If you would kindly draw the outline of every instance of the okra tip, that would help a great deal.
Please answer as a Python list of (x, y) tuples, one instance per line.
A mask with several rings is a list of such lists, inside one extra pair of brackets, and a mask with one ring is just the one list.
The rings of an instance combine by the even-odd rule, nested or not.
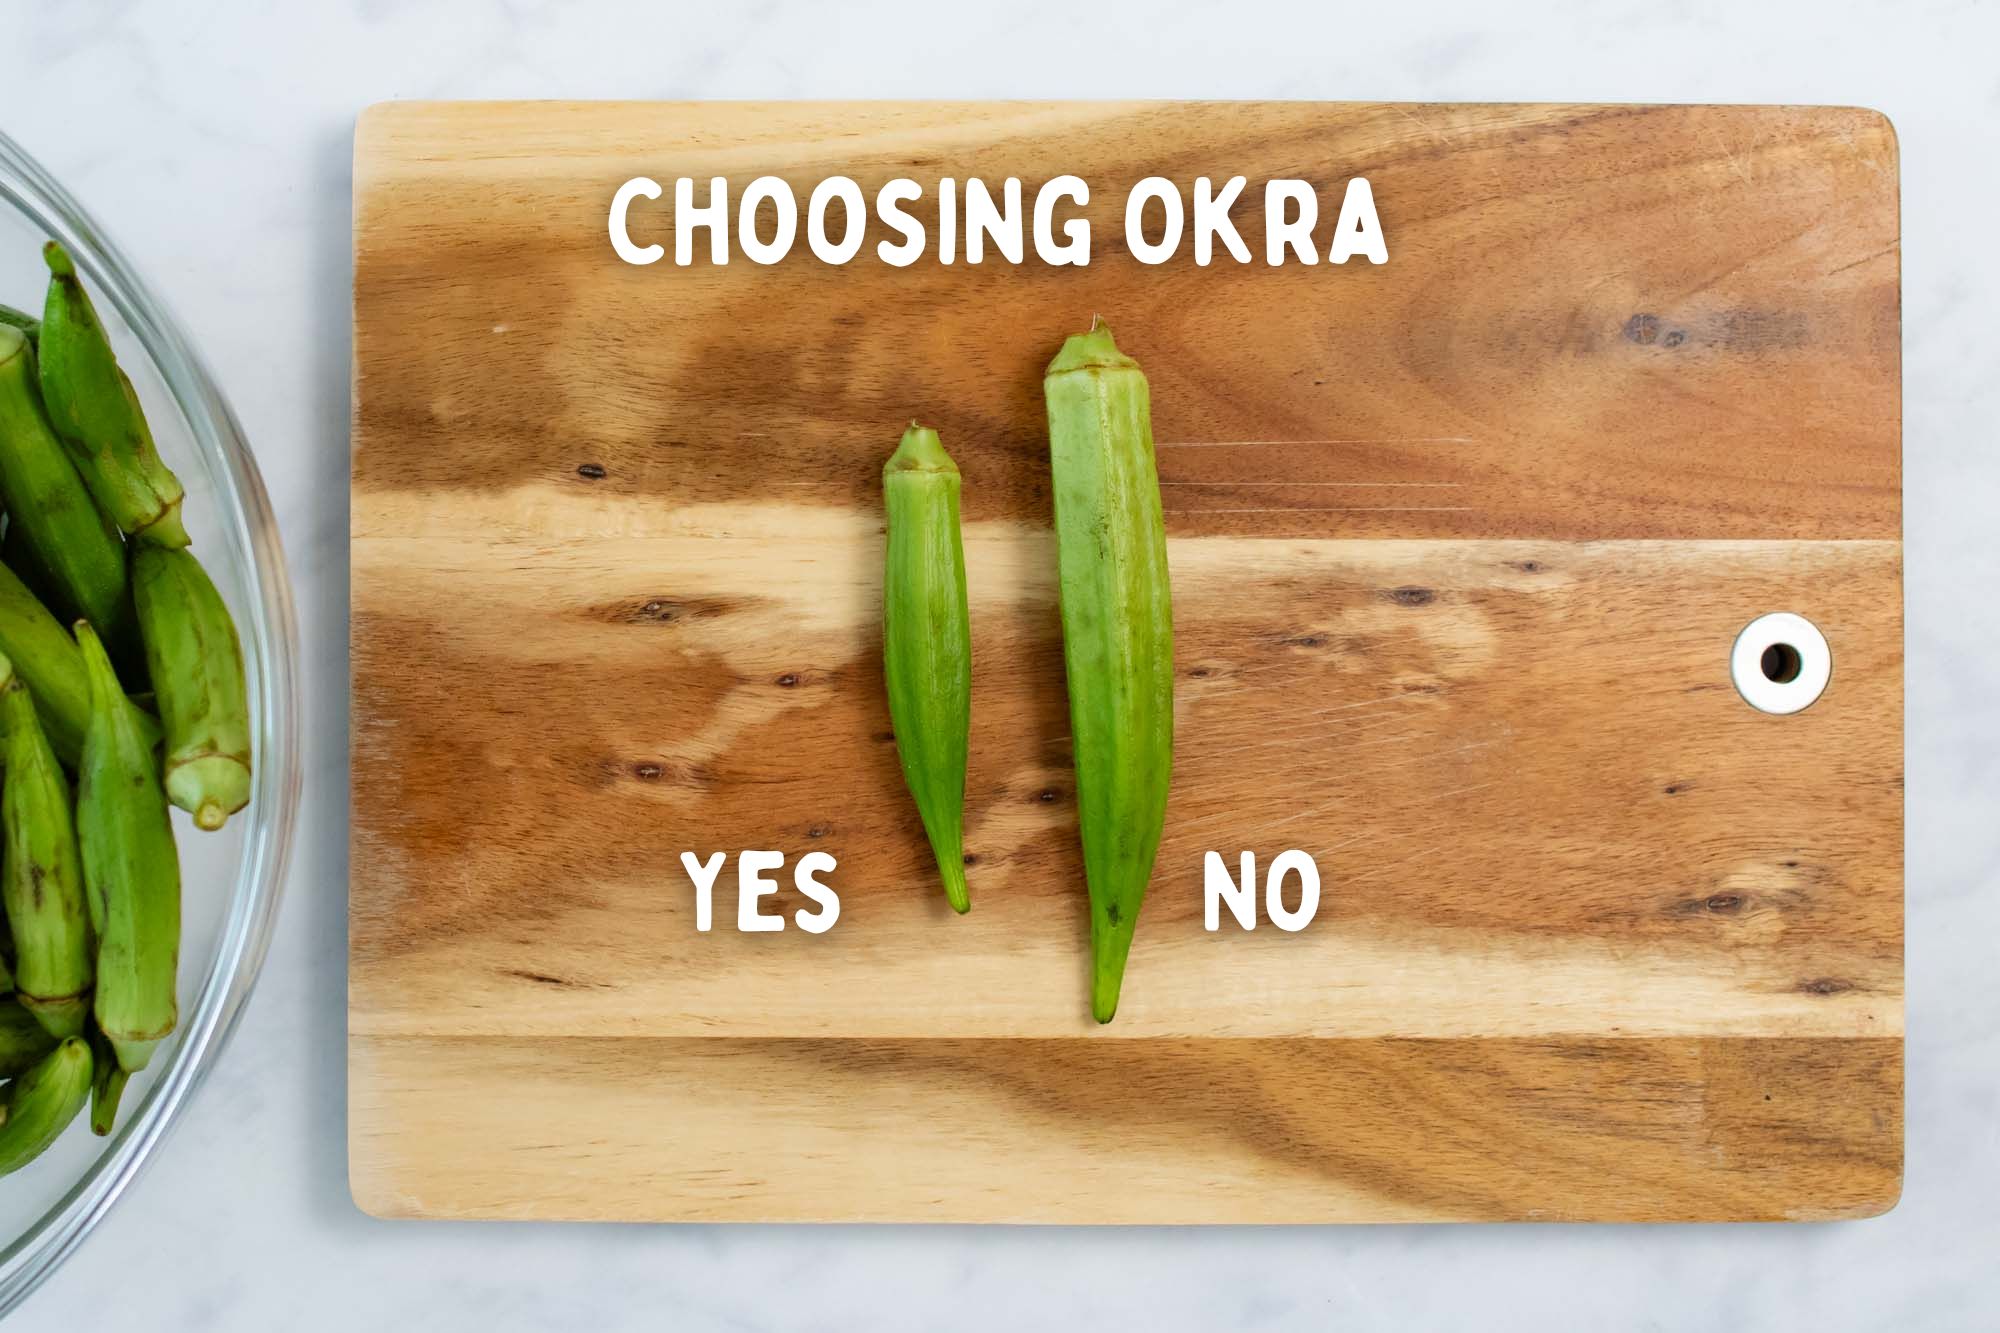
[(43, 246), (43, 257), (48, 268), (55, 277), (66, 279), (74, 279), (76, 275), (75, 265), (64, 247), (58, 241), (50, 240)]
[(1093, 934), (1093, 960), (1091, 1004), (1093, 1016), (1099, 1024), (1112, 1022), (1118, 1007), (1131, 940), (1128, 932), (1114, 935), (1109, 939)]
[(73, 625), (73, 634), (84, 661), (86, 681), (90, 689), (94, 707), (99, 704), (113, 692), (122, 693), (117, 686), (115, 673), (100, 639), (88, 619), (77, 619)]
[(919, 425), (914, 419), (903, 435), (898, 446), (885, 465), (885, 474), (895, 472), (935, 472), (956, 475), (959, 470), (946, 452), (936, 429)]
[(956, 866), (941, 864), (942, 878), (948, 903), (954, 913), (965, 916), (970, 910), (969, 892), (962, 862)]
[(100, 1061), (94, 1074), (91, 1101), (90, 1126), (93, 1133), (100, 1137), (108, 1136), (114, 1126), (122, 1094), (129, 1078), (129, 1073), (117, 1065), (114, 1058)]
[(1110, 328), (1100, 316), (1094, 316), (1091, 328), (1086, 332), (1069, 336), (1046, 369), (1045, 377), (1052, 377), (1065, 372), (1111, 368), (1136, 369), (1138, 363), (1118, 350)]

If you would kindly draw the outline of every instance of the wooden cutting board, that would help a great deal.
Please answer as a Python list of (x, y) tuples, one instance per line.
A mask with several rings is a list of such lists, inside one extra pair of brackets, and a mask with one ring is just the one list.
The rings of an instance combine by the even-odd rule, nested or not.
[[(388, 105), (362, 117), (355, 158), (350, 1155), (354, 1196), (374, 1214), (432, 1217), (1200, 1222), (1857, 1217), (1891, 1206), (1902, 1172), (1903, 841), (1897, 145), (1880, 115), (1830, 108), (1100, 104)], [(1178, 744), (1167, 828), (1115, 1024), (1093, 1026), (1057, 614), (1040, 371), (1099, 312), (1150, 374), (1174, 588)], [(606, 241), (610, 196), (630, 176), (819, 179), (1046, 179), (1068, 171), (1092, 182), (1090, 266), (887, 264), (818, 262), (628, 267)], [(962, 468), (976, 667), (967, 838), (973, 913), (947, 913), (896, 763), (879, 675), (880, 464), (913, 414), (937, 425)], [(829, 851), (842, 914), (832, 932), (736, 933), (733, 859), (703, 935), (680, 852)], [(1250, 178), (1236, 217), (1259, 262), (1140, 266), (1120, 242), (1125, 191), (1147, 175)], [(1265, 266), (1261, 181), (1312, 179), (1330, 220), (1351, 175), (1372, 181), (1390, 262)], [(1202, 856), (1312, 854), (1324, 898), (1304, 931), (1202, 929)], [(1766, 611), (1804, 614), (1829, 641), (1832, 683), (1803, 713), (1758, 713), (1731, 685), (1732, 639)]]

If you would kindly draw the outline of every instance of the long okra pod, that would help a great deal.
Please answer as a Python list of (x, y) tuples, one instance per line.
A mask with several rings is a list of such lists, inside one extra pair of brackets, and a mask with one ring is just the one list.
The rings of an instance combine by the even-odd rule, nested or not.
[(128, 635), (131, 610), (124, 549), (116, 529), (100, 514), (67, 449), (56, 435), (41, 405), (35, 355), (20, 331), (0, 324), (0, 496), (9, 514), (6, 544), (17, 560), (25, 553), (61, 616), (88, 619), (116, 643)]
[(934, 430), (913, 423), (884, 467), (883, 478), (888, 540), (884, 592), (884, 655), (889, 707), (902, 769), (929, 839), (950, 906), (959, 914), (970, 910), (961, 841), (969, 744), (971, 644), (960, 522), (960, 475)]
[(79, 622), (75, 630), (89, 680), (92, 707), (79, 772), (77, 824), (86, 887), (99, 928), (95, 1016), (122, 1069), (143, 1069), (157, 1043), (171, 1033), (178, 1019), (175, 984), (180, 927), (180, 887), (178, 861), (167, 804), (152, 749), (99, 641), (87, 623)]
[(0, 1175), (8, 1174), (28, 1164), (57, 1139), (81, 1109), (90, 1091), (94, 1066), (89, 1047), (83, 1039), (74, 1037), (66, 1039), (5, 1088), (4, 1118), (0, 1118)]
[(0, 863), (0, 892), (16, 950), (14, 976), (19, 1002), (57, 1038), (79, 1035), (85, 1029), (93, 971), (93, 947), (73, 818), (70, 787), (46, 738), (27, 688), (4, 657), (0, 657), (0, 727), (4, 727), (5, 782), (0, 785), (0, 842), (4, 842), (4, 863)]
[(166, 738), (165, 789), (173, 803), (192, 813), (198, 828), (215, 830), (249, 801), (251, 745), (242, 653), (233, 621), (216, 588), (196, 558), (187, 551), (136, 544), (132, 554), (132, 578), (143, 642)]
[(1163, 518), (1152, 441), (1148, 383), (1135, 362), (1117, 350), (1109, 330), (1097, 322), (1089, 333), (1070, 337), (1047, 369), (1044, 384), (1050, 436), (1065, 662), (1081, 836), (1090, 908), (1093, 961), (1091, 1003), (1096, 1021), (1109, 1022), (1116, 1010), (1126, 960), (1163, 829), (1171, 763), (1173, 720), (1172, 622)]
[(168, 547), (185, 547), (189, 541), (180, 517), (183, 486), (159, 456), (136, 393), (119, 366), (104, 329), (65, 249), (52, 240), (43, 249), (51, 277), (39, 335), (42, 394), (51, 424), (72, 450), (77, 466), (101, 509), (119, 528), (141, 540)]

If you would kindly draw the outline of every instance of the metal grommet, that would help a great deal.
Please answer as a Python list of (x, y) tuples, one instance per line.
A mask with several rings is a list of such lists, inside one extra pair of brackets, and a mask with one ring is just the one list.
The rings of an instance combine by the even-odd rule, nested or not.
[(1731, 678), (1744, 700), (1762, 712), (1781, 715), (1799, 712), (1821, 697), (1830, 677), (1831, 659), (1828, 643), (1819, 629), (1806, 618), (1786, 611), (1758, 616), (1738, 634), (1731, 652)]

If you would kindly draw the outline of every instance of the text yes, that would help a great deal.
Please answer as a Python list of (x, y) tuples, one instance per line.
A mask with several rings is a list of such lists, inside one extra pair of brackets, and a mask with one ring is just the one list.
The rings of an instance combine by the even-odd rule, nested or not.
[[(784, 916), (760, 912), (758, 901), (779, 891), (778, 882), (763, 872), (780, 869), (787, 858), (779, 851), (745, 850), (737, 855), (737, 930), (748, 933), (775, 932), (785, 929)], [(815, 877), (829, 873), (837, 867), (834, 856), (818, 851), (804, 854), (794, 866), (793, 882), (798, 891), (818, 905), (816, 910), (797, 910), (792, 920), (800, 929), (816, 934), (827, 932), (837, 921), (840, 909), (837, 892)], [(690, 852), (681, 852), (681, 860), (696, 890), (696, 930), (710, 932), (713, 913), (713, 890), (728, 854), (719, 850), (702, 863)]]

